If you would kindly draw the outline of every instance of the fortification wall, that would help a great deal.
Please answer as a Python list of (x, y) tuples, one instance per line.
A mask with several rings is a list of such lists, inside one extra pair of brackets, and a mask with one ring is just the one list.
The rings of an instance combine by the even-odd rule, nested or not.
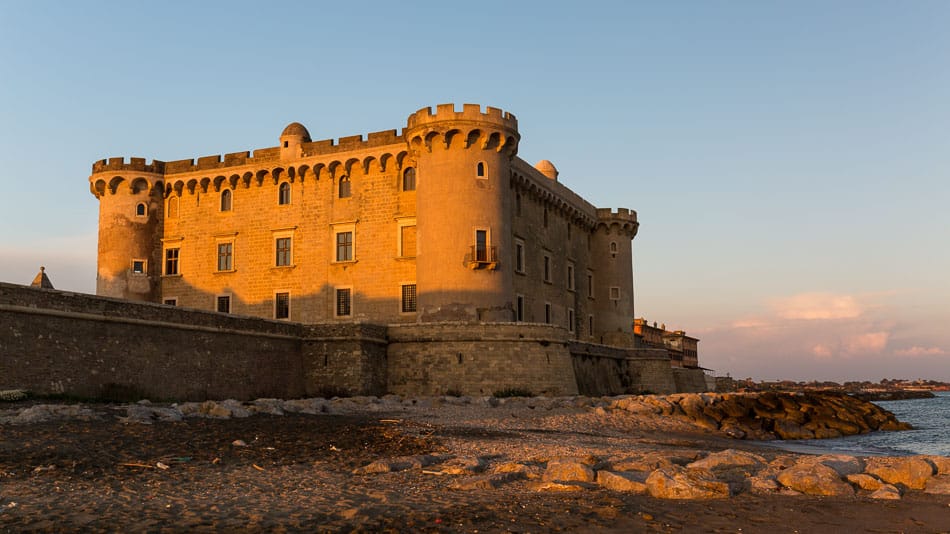
[(706, 375), (702, 369), (690, 368), (673, 368), (673, 376), (675, 381), (676, 391), (682, 393), (693, 393), (710, 391), (714, 391), (715, 387), (710, 388), (707, 384)]
[(569, 345), (579, 393), (590, 396), (647, 393), (665, 394), (676, 392), (673, 375), (665, 351), (649, 349), (625, 349), (597, 344), (578, 342), (571, 342)]
[(565, 330), (547, 325), (516, 323), (473, 324), (469, 323), (429, 323), (416, 325), (394, 325), (389, 328), (388, 369), (389, 391), (396, 394), (439, 395), (450, 391), (468, 395), (489, 395), (508, 388), (525, 389), (536, 395), (572, 395), (578, 393)]
[(26, 388), (38, 394), (62, 394), (86, 397), (124, 396), (142, 398), (188, 400), (271, 397), (292, 398), (330, 388), (356, 393), (377, 394), (384, 390), (385, 357), (379, 329), (363, 325), (303, 325), (227, 315), (0, 283), (0, 387)]

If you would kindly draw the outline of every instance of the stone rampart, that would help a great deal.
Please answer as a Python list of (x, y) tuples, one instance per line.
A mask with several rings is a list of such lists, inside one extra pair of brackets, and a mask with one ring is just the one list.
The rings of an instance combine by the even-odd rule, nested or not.
[(712, 390), (713, 388), (708, 387), (705, 374), (702, 369), (694, 368), (673, 368), (673, 376), (675, 383), (676, 392), (685, 393), (698, 393)]
[(520, 323), (459, 323), (451, 322), (410, 325), (393, 325), (389, 329), (388, 370), (389, 391), (396, 394), (439, 395), (449, 392), (467, 395), (488, 395), (508, 389), (528, 390), (535, 395), (572, 395), (578, 392), (565, 330), (548, 325)]
[(672, 393), (676, 391), (668, 356), (664, 350), (650, 349), (626, 349), (597, 344), (578, 342), (570, 342), (569, 347), (580, 394), (595, 396), (600, 395), (615, 395), (637, 393), (654, 393), (661, 394)]

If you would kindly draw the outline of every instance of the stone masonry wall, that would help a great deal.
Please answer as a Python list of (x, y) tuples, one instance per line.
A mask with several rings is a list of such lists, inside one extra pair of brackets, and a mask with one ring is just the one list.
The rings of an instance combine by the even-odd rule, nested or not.
[(469, 324), (463, 323), (430, 323), (422, 325), (398, 325), (389, 327), (388, 372), (390, 393), (439, 395), (450, 392), (468, 395), (489, 395), (509, 388), (526, 389), (535, 395), (572, 395), (578, 393), (565, 330), (547, 325), (516, 323)]
[(199, 311), (0, 283), (0, 388), (26, 388), (38, 394), (63, 394), (86, 397), (124, 396), (184, 400), (271, 397), (298, 397), (328, 388), (344, 389), (351, 393), (379, 393), (384, 390), (385, 356), (379, 344), (380, 328), (362, 325), (303, 325)]
[(583, 395), (612, 395), (642, 393), (655, 393), (662, 394), (677, 392), (666, 351), (649, 349), (624, 349), (603, 345), (578, 342), (571, 342), (569, 346), (579, 391)]

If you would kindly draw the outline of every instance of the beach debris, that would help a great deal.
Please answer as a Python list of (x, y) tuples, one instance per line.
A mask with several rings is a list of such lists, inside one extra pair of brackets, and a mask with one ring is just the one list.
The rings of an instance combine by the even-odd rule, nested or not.
[(156, 462), (156, 468), (163, 470), (166, 470), (170, 468), (170, 466), (160, 461)]
[(231, 442), (231, 445), (237, 447), (248, 447), (247, 443), (243, 440), (239, 439), (235, 439), (235, 440)]

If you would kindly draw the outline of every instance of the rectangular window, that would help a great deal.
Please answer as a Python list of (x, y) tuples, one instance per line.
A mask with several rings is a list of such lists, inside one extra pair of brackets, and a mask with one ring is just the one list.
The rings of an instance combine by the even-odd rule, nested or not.
[(552, 307), (550, 303), (545, 303), (545, 323), (547, 324), (551, 324), (552, 320)]
[(570, 333), (575, 333), (575, 310), (572, 308), (568, 308), (568, 322), (567, 326)]
[(620, 288), (615, 286), (609, 288), (609, 296), (610, 300), (619, 300), (620, 298)]
[(592, 273), (588, 272), (587, 275), (587, 296), (590, 298), (594, 298), (593, 275)]
[(415, 224), (410, 226), (400, 226), (400, 257), (416, 257), (416, 228)]
[(230, 313), (231, 309), (231, 299), (230, 295), (222, 295), (216, 297), (216, 308), (217, 312), (222, 313)]
[(520, 322), (524, 321), (525, 317), (525, 297), (522, 295), (517, 295), (516, 300), (516, 321)]
[(132, 264), (131, 269), (133, 274), (145, 274), (147, 271), (147, 264), (145, 260), (132, 260)]
[(179, 256), (180, 248), (170, 248), (165, 250), (165, 275), (179, 275)]
[(177, 306), (177, 298), (166, 298), (163, 300), (163, 304), (171, 306)]
[(217, 271), (229, 271), (233, 270), (233, 242), (223, 242), (217, 244)]
[(543, 212), (543, 227), (546, 228), (548, 227), (548, 211), (546, 207)]
[(280, 292), (275, 294), (274, 315), (275, 319), (290, 319), (290, 292)]
[(409, 313), (416, 312), (416, 284), (407, 284), (401, 286), (402, 292), (402, 301), (401, 309), (403, 313)]
[(573, 263), (568, 263), (567, 268), (567, 288), (570, 292), (575, 290), (575, 272)]
[(353, 231), (347, 231), (345, 232), (340, 232), (336, 233), (336, 262), (353, 261)]
[(551, 282), (551, 259), (549, 255), (544, 255), (543, 260), (543, 278), (544, 282), (549, 283)]
[(515, 272), (520, 273), (525, 273), (525, 247), (524, 243), (520, 241), (516, 241), (515, 248)]
[(476, 230), (475, 261), (480, 262), (485, 262), (489, 261), (488, 256), (488, 235), (487, 230)]
[(594, 336), (594, 317), (593, 315), (589, 315), (588, 320), (588, 328), (589, 326), (588, 333), (589, 337), (593, 338)]
[(351, 288), (340, 288), (336, 290), (336, 317), (343, 317), (350, 316), (352, 312), (351, 305)]
[(292, 265), (292, 238), (288, 237), (283, 237), (275, 239), (276, 247), (276, 266), (288, 266)]

